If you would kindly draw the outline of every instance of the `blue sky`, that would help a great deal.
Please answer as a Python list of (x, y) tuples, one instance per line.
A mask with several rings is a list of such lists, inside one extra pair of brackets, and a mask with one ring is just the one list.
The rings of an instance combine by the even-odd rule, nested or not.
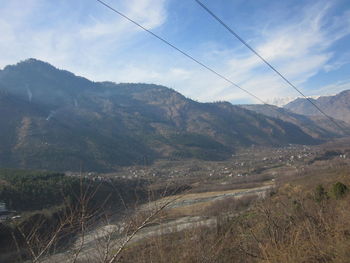
[[(32, 57), (46, 61), (54, 65), (96, 81), (108, 80), (118, 82), (140, 82), (161, 84), (172, 88), (193, 99), (203, 102), (225, 100), (234, 103), (257, 103), (253, 98), (210, 73), (169, 47), (118, 16), (94, 0), (13, 0), (0, 2), (0, 67)], [(350, 2), (346, 0), (312, 0), (307, 1), (293, 0), (219, 0), (213, 1), (201, 0), (206, 5), (229, 25), (307, 95), (313, 96), (334, 94), (350, 87)], [(129, 16), (251, 92), (271, 103), (284, 101), (299, 96), (296, 92), (288, 86), (273, 72), (211, 17), (193, 0), (105, 0), (111, 5)]]

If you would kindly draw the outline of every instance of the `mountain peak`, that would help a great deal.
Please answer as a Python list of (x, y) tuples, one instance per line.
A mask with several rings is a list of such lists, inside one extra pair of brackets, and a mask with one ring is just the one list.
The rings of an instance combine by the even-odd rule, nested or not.
[(30, 58), (26, 59), (17, 63), (15, 66), (27, 65), (34, 66), (48, 66), (54, 68), (55, 68), (54, 66), (47, 62), (34, 58)]
[(26, 59), (22, 61), (21, 61), (17, 64), (24, 63), (39, 63), (44, 64), (48, 64), (50, 63), (34, 58), (29, 58), (27, 59)]
[(0, 123), (4, 130), (0, 139), (0, 162), (9, 166), (20, 163), (22, 167), (42, 169), (65, 170), (74, 170), (79, 169), (76, 164), (83, 163), (86, 169), (106, 171), (113, 170), (119, 165), (142, 164), (161, 158), (179, 159), (186, 158), (198, 158), (208, 160), (221, 160), (231, 156), (236, 149), (252, 145), (284, 145), (289, 143), (312, 144), (319, 141), (292, 123), (264, 116), (245, 109), (232, 106), (229, 102), (207, 103), (199, 103), (188, 99), (179, 93), (163, 86), (152, 84), (132, 83), (92, 82), (67, 71), (58, 69), (48, 63), (32, 58), (11, 66), (0, 72), (0, 90), (12, 96), (3, 97), (0, 107)]
[(32, 72), (39, 71), (58, 71), (60, 70), (49, 63), (33, 58), (28, 58), (13, 65), (9, 65), (4, 68), (4, 71), (21, 71), (23, 70)]
[[(350, 109), (349, 105), (350, 101), (349, 93), (350, 95), (350, 90), (345, 90), (335, 95), (327, 96), (320, 96), (315, 99), (311, 98), (325, 113), (334, 118), (350, 123)], [(310, 102), (303, 98), (298, 98), (283, 107), (298, 114), (307, 115), (322, 115)]]

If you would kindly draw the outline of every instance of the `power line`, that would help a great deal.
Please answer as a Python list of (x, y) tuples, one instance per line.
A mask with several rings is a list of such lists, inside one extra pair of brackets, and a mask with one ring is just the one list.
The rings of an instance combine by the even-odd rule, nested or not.
[(200, 1), (199, 0), (195, 0), (198, 4), (223, 26), (233, 35), (249, 49), (257, 56), (269, 67), (277, 74), (290, 86), (294, 89), (300, 94), (308, 101), (322, 114), (326, 117), (338, 127), (346, 133), (347, 133), (344, 128), (339, 124), (331, 117), (327, 114), (315, 103), (302, 92), (283, 75), (273, 66), (263, 57), (253, 48), (245, 41), (234, 31), (226, 24), (216, 15), (206, 6)]
[(130, 18), (121, 12), (117, 10), (103, 1), (101, 0), (95, 0), (97, 1), (114, 12), (126, 19), (132, 23), (139, 27), (153, 36), (166, 44), (179, 52), (196, 63), (203, 67), (227, 82), (243, 91), (252, 97), (264, 104), (269, 105), (269, 104), (265, 102), (257, 96), (252, 93), (249, 91), (241, 87), (223, 75), (219, 73), (210, 67), (206, 65), (187, 53), (179, 48), (172, 44), (168, 41), (143, 26), (134, 20)]

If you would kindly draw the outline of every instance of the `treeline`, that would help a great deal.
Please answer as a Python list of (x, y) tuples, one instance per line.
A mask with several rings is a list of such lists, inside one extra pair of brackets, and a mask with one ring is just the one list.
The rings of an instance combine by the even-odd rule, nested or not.
[(8, 209), (13, 210), (23, 211), (38, 210), (49, 207), (62, 204), (65, 199), (73, 199), (73, 195), (79, 188), (79, 180), (76, 178), (68, 177), (61, 173), (38, 172), (19, 170), (0, 170), (0, 177), (1, 182), (0, 187), (0, 200), (4, 201)]
[(61, 205), (71, 205), (81, 201), (82, 194), (91, 208), (103, 205), (112, 209), (118, 209), (119, 206), (138, 200), (143, 200), (147, 194), (145, 188), (148, 182), (140, 180), (136, 181), (128, 180), (116, 179), (103, 182), (87, 178), (67, 176), (62, 173), (36, 171), (16, 170), (5, 169), (7, 170), (0, 170), (0, 200), (4, 202), (9, 210), (26, 211), (39, 210)]
[(0, 171), (0, 201), (4, 202), (9, 210), (14, 210), (20, 213), (20, 218), (0, 221), (0, 262), (17, 262), (17, 257), (21, 258), (19, 262), (34, 258), (33, 253), (37, 256), (44, 250), (46, 245), (50, 243), (50, 248), (45, 251), (45, 255), (51, 253), (59, 246), (62, 250), (73, 241), (82, 227), (87, 228), (94, 226), (99, 220), (112, 215), (122, 216), (137, 203), (149, 199), (148, 182), (143, 180), (134, 180), (116, 179), (104, 180), (93, 178), (67, 176), (62, 173), (35, 171), (4, 169)]

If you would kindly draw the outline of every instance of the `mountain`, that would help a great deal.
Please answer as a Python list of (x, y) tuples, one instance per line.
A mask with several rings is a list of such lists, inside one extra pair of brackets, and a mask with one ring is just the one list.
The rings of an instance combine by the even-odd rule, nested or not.
[(58, 69), (47, 63), (32, 58), (14, 65), (6, 66), (0, 73), (0, 166), (58, 170), (76, 170), (110, 171), (116, 169), (121, 165), (148, 164), (159, 158), (177, 159), (182, 158), (197, 158), (209, 160), (219, 160), (227, 158), (238, 148), (253, 145), (265, 145), (274, 146), (292, 143), (299, 144), (312, 144), (320, 142), (317, 138), (309, 134), (291, 122), (263, 115), (226, 102), (212, 103), (199, 103), (187, 98), (175, 91), (166, 87), (152, 84), (117, 84), (110, 82), (93, 82), (64, 70)]
[[(336, 119), (341, 120), (350, 124), (350, 90), (346, 90), (334, 96), (322, 96), (317, 99), (309, 98), (317, 105), (327, 114), (332, 117)], [(299, 98), (284, 106), (284, 108), (296, 113), (311, 116), (319, 116), (322, 114), (309, 102), (303, 98)]]
[[(292, 123), (300, 127), (302, 131), (306, 133), (315, 138), (319, 138), (320, 139), (325, 138), (338, 137), (344, 135), (343, 130), (339, 130), (339, 128), (332, 123), (329, 119), (323, 116), (307, 116), (295, 113), (286, 109), (271, 105), (241, 105), (241, 107), (264, 115), (270, 117), (279, 119), (288, 122)], [(337, 120), (338, 124), (339, 122), (350, 134), (350, 125), (342, 121)]]

